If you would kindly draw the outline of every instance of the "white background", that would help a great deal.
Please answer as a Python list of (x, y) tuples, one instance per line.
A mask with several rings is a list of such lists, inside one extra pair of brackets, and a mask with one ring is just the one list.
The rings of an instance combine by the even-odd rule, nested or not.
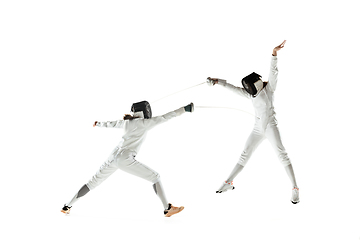
[[(8, 239), (276, 239), (359, 239), (359, 184), (358, 105), (360, 37), (357, 1), (200, 1), (38, 1), (2, 1), (0, 5), (1, 155), (1, 232)], [(78, 201), (68, 217), (59, 212), (61, 208), (97, 170), (120, 140), (121, 129), (92, 128), (93, 121), (117, 120), (128, 113), (133, 102), (147, 100), (152, 103), (153, 115), (161, 115), (192, 102), (197, 106), (214, 106), (231, 107), (253, 112), (251, 101), (232, 94), (219, 86), (209, 87), (204, 84), (154, 103), (159, 98), (203, 82), (210, 76), (223, 78), (238, 86), (242, 77), (255, 71), (267, 79), (272, 49), (286, 39), (287, 43), (278, 55), (279, 79), (274, 102), (283, 142), (292, 161), (300, 190), (300, 204), (290, 204), (291, 184), (268, 141), (263, 142), (234, 183), (236, 190), (222, 194), (214, 194), (238, 160), (245, 142), (253, 126), (253, 116), (239, 111), (224, 109), (196, 109), (155, 128), (150, 133), (136, 159), (160, 173), (169, 201), (176, 206), (186, 206), (183, 212), (170, 218), (163, 218), (161, 204), (150, 183), (119, 170), (99, 187)]]

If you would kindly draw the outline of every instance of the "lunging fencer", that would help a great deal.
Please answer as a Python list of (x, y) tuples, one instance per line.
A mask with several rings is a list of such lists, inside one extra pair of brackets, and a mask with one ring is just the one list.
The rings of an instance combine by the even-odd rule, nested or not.
[(216, 192), (219, 193), (234, 189), (233, 182), (234, 178), (240, 173), (253, 153), (262, 141), (266, 138), (269, 140), (277, 155), (280, 161), (284, 167), (291, 181), (292, 187), (292, 193), (291, 202), (295, 204), (299, 202), (299, 189), (297, 185), (292, 165), (287, 153), (283, 145), (275, 116), (273, 101), (278, 78), (277, 57), (277, 52), (284, 47), (286, 40), (279, 45), (275, 47), (272, 54), (270, 72), (268, 82), (263, 82), (261, 76), (254, 72), (242, 79), (242, 84), (244, 88), (238, 87), (228, 83), (224, 80), (216, 78), (208, 78), (208, 82), (210, 86), (218, 84), (244, 97), (251, 99), (255, 112), (255, 125), (252, 132), (247, 140), (243, 151), (238, 162), (226, 180)]
[(166, 197), (165, 192), (161, 183), (160, 176), (157, 172), (136, 160), (135, 158), (140, 148), (146, 137), (147, 132), (154, 127), (186, 112), (194, 112), (194, 107), (193, 102), (186, 106), (157, 117), (152, 117), (152, 113), (150, 105), (147, 101), (141, 101), (143, 102), (134, 103), (131, 108), (132, 114), (126, 114), (122, 120), (102, 122), (95, 121), (93, 127), (122, 128), (125, 130), (121, 141), (108, 158), (102, 165), (95, 175), (83, 186), (67, 204), (65, 204), (61, 211), (66, 214), (70, 214), (70, 209), (77, 200), (98, 186), (112, 174), (119, 169), (131, 174), (152, 182), (154, 190), (157, 195), (163, 204), (165, 217), (169, 217), (182, 211), (185, 207), (176, 207), (169, 203)]

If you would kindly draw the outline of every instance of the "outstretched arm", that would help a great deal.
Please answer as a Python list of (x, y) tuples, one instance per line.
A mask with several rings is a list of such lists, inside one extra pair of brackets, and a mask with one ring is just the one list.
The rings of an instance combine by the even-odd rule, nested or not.
[(223, 86), (227, 89), (230, 90), (235, 93), (247, 98), (251, 98), (251, 96), (244, 88), (238, 87), (235, 86), (226, 82), (227, 81), (222, 79), (216, 78), (212, 78), (208, 77), (208, 82), (211, 86), (212, 85), (218, 84)]
[(99, 127), (116, 128), (122, 128), (123, 126), (124, 120), (116, 120), (118, 121), (113, 121), (101, 122), (95, 121), (93, 125), (93, 127), (97, 126)]
[(163, 115), (150, 118), (151, 119), (144, 119), (144, 125), (149, 129), (153, 128), (154, 127), (159, 124), (163, 123), (173, 118), (181, 115), (186, 112), (193, 112), (194, 110), (194, 105), (195, 104), (191, 103), (186, 106), (180, 108), (174, 111), (172, 111)]

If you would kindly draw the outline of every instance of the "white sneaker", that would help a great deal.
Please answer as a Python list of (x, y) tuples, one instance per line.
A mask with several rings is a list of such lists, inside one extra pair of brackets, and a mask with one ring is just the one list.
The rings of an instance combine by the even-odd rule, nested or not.
[(216, 192), (217, 193), (219, 193), (226, 192), (226, 191), (235, 189), (235, 187), (233, 185), (233, 181), (229, 182), (225, 181), (221, 186)]
[(299, 188), (295, 187), (292, 189), (292, 195), (291, 202), (294, 204), (296, 204), (300, 202), (299, 197)]

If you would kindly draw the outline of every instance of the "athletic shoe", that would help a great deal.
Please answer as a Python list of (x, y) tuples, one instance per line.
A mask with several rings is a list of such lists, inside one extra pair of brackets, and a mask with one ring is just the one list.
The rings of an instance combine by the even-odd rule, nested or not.
[(69, 207), (65, 205), (64, 206), (61, 211), (61, 212), (65, 214), (69, 214), (70, 212), (71, 207)]
[(165, 209), (164, 212), (165, 217), (171, 217), (171, 216), (180, 212), (185, 208), (183, 206), (179, 207), (177, 207), (171, 206), (173, 205), (169, 203), (169, 207), (166, 211)]
[(300, 202), (299, 197), (299, 188), (295, 187), (292, 189), (292, 195), (291, 202), (294, 204), (296, 204)]
[(233, 185), (233, 181), (229, 182), (225, 181), (221, 186), (216, 192), (217, 193), (219, 193), (226, 192), (226, 191), (235, 189), (235, 187)]

